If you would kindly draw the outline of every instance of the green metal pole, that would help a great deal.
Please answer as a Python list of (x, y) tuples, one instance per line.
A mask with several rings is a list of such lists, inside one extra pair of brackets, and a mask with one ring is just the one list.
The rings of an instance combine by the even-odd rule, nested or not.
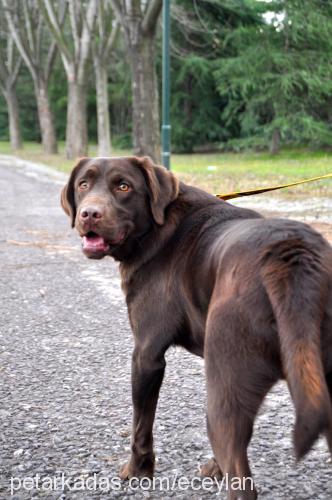
[(169, 115), (170, 97), (170, 51), (169, 47), (170, 31), (170, 0), (163, 0), (163, 46), (162, 79), (162, 128), (161, 132), (162, 138), (162, 163), (169, 171), (170, 167), (170, 142), (171, 128)]

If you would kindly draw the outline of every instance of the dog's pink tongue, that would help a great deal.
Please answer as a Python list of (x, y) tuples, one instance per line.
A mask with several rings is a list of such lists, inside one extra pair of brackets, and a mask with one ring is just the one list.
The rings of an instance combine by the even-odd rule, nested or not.
[(84, 236), (83, 239), (83, 250), (94, 252), (105, 252), (108, 250), (109, 246), (105, 241), (103, 237), (96, 235), (94, 236)]

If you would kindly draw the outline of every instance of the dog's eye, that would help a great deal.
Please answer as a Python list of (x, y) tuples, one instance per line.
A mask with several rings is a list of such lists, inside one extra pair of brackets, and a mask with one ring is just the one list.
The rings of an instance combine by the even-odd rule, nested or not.
[(121, 182), (118, 186), (118, 190), (124, 192), (128, 191), (130, 188), (130, 186), (125, 182)]
[(82, 180), (79, 184), (79, 189), (82, 190), (88, 189), (88, 182), (84, 180)]

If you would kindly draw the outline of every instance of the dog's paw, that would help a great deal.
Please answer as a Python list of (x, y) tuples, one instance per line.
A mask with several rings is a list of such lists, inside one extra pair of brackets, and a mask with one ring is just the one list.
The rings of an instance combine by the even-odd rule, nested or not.
[(140, 468), (134, 466), (130, 460), (129, 462), (125, 464), (121, 467), (119, 472), (119, 476), (121, 480), (128, 480), (135, 477), (139, 479), (144, 478), (152, 478), (154, 472), (153, 467), (149, 468), (140, 469)]
[(208, 462), (200, 466), (199, 470), (201, 478), (202, 477), (207, 477), (216, 478), (217, 480), (221, 480), (223, 476), (222, 472), (214, 458), (211, 458)]
[(134, 476), (132, 476), (131, 468), (130, 463), (130, 462), (127, 463), (122, 465), (119, 472), (119, 476), (121, 480), (127, 480)]

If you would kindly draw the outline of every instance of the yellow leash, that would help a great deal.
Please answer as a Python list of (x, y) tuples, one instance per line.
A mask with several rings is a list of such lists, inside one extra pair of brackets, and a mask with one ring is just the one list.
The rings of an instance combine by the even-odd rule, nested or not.
[(323, 179), (332, 178), (332, 173), (331, 173), (317, 177), (312, 178), (287, 184), (280, 185), (264, 188), (259, 188), (251, 190), (245, 191), (241, 191), (216, 195), (219, 199), (227, 200), (239, 197), (249, 196), (262, 193), (281, 189), (295, 186)]

